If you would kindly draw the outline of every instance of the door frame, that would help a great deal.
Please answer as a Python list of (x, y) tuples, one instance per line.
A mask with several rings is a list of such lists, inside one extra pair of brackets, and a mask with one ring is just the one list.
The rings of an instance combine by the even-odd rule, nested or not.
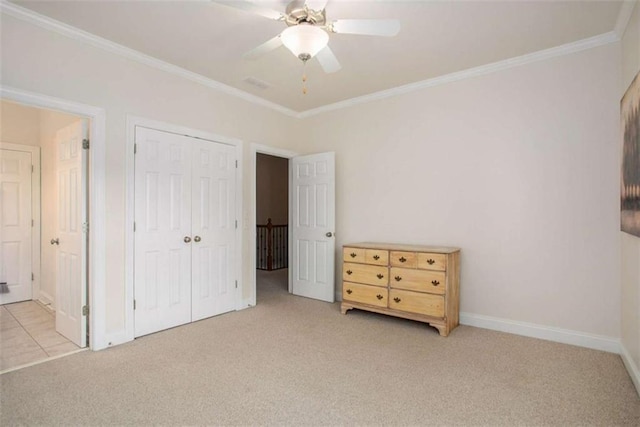
[(123, 342), (119, 335), (111, 336), (107, 333), (106, 320), (106, 205), (105, 161), (106, 155), (106, 113), (104, 109), (64, 99), (26, 91), (2, 85), (0, 89), (0, 98), (16, 102), (28, 106), (56, 110), (83, 117), (90, 121), (90, 143), (88, 183), (90, 191), (88, 200), (89, 208), (89, 252), (86, 260), (89, 271), (87, 280), (89, 312), (89, 346), (93, 351), (105, 348), (112, 344)]
[(125, 184), (126, 188), (125, 201), (125, 331), (128, 342), (135, 339), (134, 314), (134, 266), (135, 238), (133, 226), (135, 217), (135, 159), (134, 150), (136, 125), (162, 131), (234, 146), (237, 163), (236, 174), (236, 189), (235, 193), (236, 203), (235, 215), (238, 225), (236, 236), (233, 270), (237, 279), (238, 285), (236, 292), (236, 310), (243, 308), (242, 301), (243, 282), (242, 277), (243, 232), (242, 228), (243, 190), (243, 163), (242, 159), (243, 149), (243, 144), (242, 140), (170, 123), (128, 114), (126, 118), (126, 169)]
[[(249, 252), (250, 282), (249, 286), (251, 292), (250, 296), (243, 301), (243, 307), (255, 306), (257, 298), (256, 259), (256, 228), (257, 224), (256, 220), (257, 210), (257, 187), (256, 183), (257, 173), (257, 153), (289, 159), (288, 172), (288, 180), (289, 184), (288, 199), (288, 209), (289, 223), (291, 223), (292, 199), (291, 187), (292, 179), (291, 159), (299, 155), (298, 153), (292, 151), (255, 143), (249, 144), (251, 166), (250, 167), (250, 209), (248, 221), (245, 219), (249, 229)], [(288, 232), (288, 259), (292, 260), (292, 234)], [(288, 292), (292, 293), (292, 270), (288, 267)]]
[[(31, 267), (33, 275), (33, 279), (31, 284), (32, 292), (32, 298), (36, 297), (41, 300), (42, 293), (40, 286), (41, 281), (40, 277), (41, 263), (41, 184), (41, 158), (40, 160), (41, 150), (39, 146), (34, 146), (4, 142), (0, 141), (0, 149), (25, 152), (30, 152), (33, 167), (33, 171), (31, 175), (31, 190), (32, 212), (33, 225), (31, 229), (32, 252), (31, 261)], [(46, 302), (53, 304), (55, 303), (50, 295), (44, 295)]]

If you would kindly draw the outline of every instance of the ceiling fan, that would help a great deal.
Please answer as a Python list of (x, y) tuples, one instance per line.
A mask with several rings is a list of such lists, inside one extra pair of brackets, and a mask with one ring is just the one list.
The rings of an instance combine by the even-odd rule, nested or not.
[(293, 54), (305, 63), (315, 56), (326, 73), (332, 73), (341, 69), (341, 65), (328, 45), (330, 33), (381, 36), (396, 36), (401, 28), (398, 20), (344, 19), (327, 22), (325, 6), (329, 0), (295, 0), (288, 4), (284, 13), (263, 7), (254, 2), (246, 0), (222, 1), (214, 0), (214, 2), (260, 15), (267, 18), (278, 21), (282, 21), (288, 26), (281, 33), (243, 55), (247, 59), (256, 59), (269, 52), (283, 45), (287, 47)]

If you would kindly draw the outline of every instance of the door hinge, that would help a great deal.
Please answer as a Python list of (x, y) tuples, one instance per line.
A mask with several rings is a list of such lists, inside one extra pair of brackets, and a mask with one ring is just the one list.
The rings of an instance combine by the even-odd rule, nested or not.
[(31, 171), (33, 174), (34, 170), (34, 165), (31, 165)]
[(86, 222), (82, 224), (82, 230), (84, 233), (88, 233), (89, 229), (89, 223), (86, 223)]
[(239, 281), (235, 280), (235, 287), (237, 290), (238, 286), (238, 282)]
[(90, 144), (89, 139), (83, 139), (82, 144), (82, 148), (86, 150), (88, 150), (90, 148)]
[(235, 220), (235, 229), (239, 228), (238, 227), (238, 220)]
[(238, 168), (238, 160), (235, 160), (235, 167)]
[(136, 229), (136, 223), (134, 220), (133, 226), (133, 230), (135, 233)]
[(133, 309), (136, 310), (136, 301), (134, 298), (133, 303)]
[(34, 221), (32, 218), (31, 222), (31, 226), (34, 227)]
[(134, 155), (137, 154), (137, 144), (134, 143)]
[(82, 308), (82, 315), (84, 316), (88, 316), (89, 314), (89, 307), (88, 305), (84, 305)]
[(31, 280), (34, 281), (35, 280), (34, 277), (34, 273), (32, 273), (31, 276)]

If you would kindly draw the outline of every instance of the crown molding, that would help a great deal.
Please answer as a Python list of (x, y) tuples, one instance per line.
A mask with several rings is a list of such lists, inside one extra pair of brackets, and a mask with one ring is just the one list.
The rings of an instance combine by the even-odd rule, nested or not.
[(614, 31), (620, 40), (622, 39), (627, 27), (633, 12), (634, 8), (638, 2), (635, 0), (625, 0), (622, 4), (615, 24)]
[(93, 46), (152, 67), (198, 83), (215, 90), (244, 100), (254, 104), (269, 108), (291, 117), (296, 117), (298, 112), (238, 89), (201, 75), (150, 56), (61, 22), (9, 2), (2, 0), (0, 4), (0, 12), (48, 30), (53, 31), (76, 40), (87, 43)]
[(611, 31), (600, 35), (540, 51), (472, 68), (409, 84), (338, 102), (302, 112), (297, 115), (298, 118), (305, 118), (332, 111), (417, 91), (423, 89), (443, 85), (449, 83), (485, 75), (504, 70), (577, 52), (620, 41), (620, 39), (615, 32)]
[(616, 23), (615, 30), (596, 36), (536, 52), (492, 63), (389, 89), (299, 112), (198, 74), (105, 39), (4, 0), (0, 0), (0, 12), (43, 28), (49, 30), (152, 67), (198, 83), (212, 89), (276, 111), (293, 118), (302, 119), (328, 112), (409, 93), (424, 89), (496, 72), (593, 48), (620, 41), (628, 24), (637, 0), (625, 0), (621, 6)]

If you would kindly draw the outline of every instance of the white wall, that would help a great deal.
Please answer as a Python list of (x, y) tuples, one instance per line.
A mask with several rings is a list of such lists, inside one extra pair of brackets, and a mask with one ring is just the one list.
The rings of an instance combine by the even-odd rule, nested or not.
[[(622, 317), (621, 339), (625, 360), (630, 370), (640, 394), (640, 238), (621, 232), (622, 272), (622, 301), (621, 305)], [(620, 100), (634, 78), (640, 71), (640, 1), (636, 1), (634, 11), (623, 38), (622, 45), (622, 84), (618, 94)]]
[[(133, 61), (3, 14), (1, 18), (2, 61), (0, 65), (3, 85), (103, 108), (106, 112), (106, 203), (108, 207), (106, 230), (107, 239), (106, 246), (106, 304), (107, 308), (106, 335), (120, 338), (126, 329), (125, 316), (125, 212), (126, 141), (126, 115), (132, 115), (170, 123), (245, 141), (242, 163), (248, 166), (249, 142), (287, 148), (287, 128), (291, 119), (279, 113), (218, 92), (196, 83)], [(243, 179), (244, 208), (246, 213), (240, 220), (240, 224), (248, 224), (249, 189), (248, 168)], [(249, 264), (243, 266), (244, 298), (249, 298)], [(244, 250), (243, 259), (248, 259), (248, 228), (243, 228)]]
[[(383, 241), (458, 246), (462, 249), (461, 312), (615, 338), (619, 337), (620, 268), (618, 187), (619, 183), (618, 99), (619, 51), (617, 44), (602, 47), (313, 117), (300, 122), (299, 129), (314, 129), (295, 149), (300, 152), (336, 151), (337, 175), (337, 244), (361, 241)], [(336, 283), (341, 283), (341, 268), (336, 269)]]
[(24, 106), (16, 103), (0, 100), (0, 142), (35, 146), (39, 146), (39, 109)]

